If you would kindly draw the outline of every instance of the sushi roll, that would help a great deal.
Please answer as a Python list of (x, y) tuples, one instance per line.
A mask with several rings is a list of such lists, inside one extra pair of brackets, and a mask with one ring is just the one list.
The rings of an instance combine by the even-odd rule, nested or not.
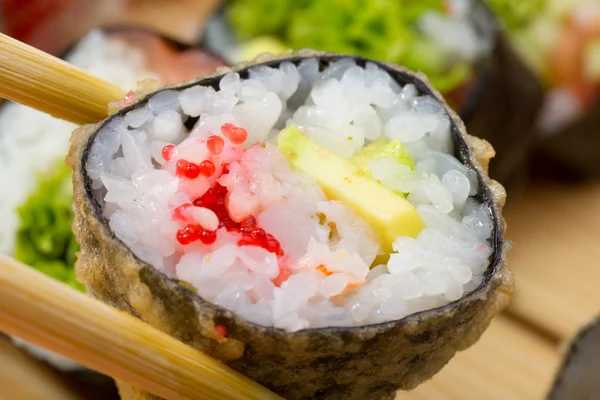
[[(456, 352), (474, 344), (493, 317), (507, 305), (514, 284), (507, 266), (502, 209), (507, 193), (485, 173), (494, 150), (486, 142), (466, 134), (463, 124), (423, 75), (398, 66), (353, 56), (305, 50), (278, 55), (264, 55), (252, 62), (154, 92), (97, 124), (84, 126), (73, 133), (67, 163), (73, 170), (75, 234), (81, 248), (76, 268), (77, 277), (91, 295), (218, 359), (288, 399), (392, 399), (397, 389), (410, 390), (439, 371)], [(138, 393), (123, 384), (122, 392)]]
[(470, 133), (490, 142), (497, 152), (490, 173), (503, 185), (509, 187), (513, 199), (516, 190), (527, 180), (529, 159), (539, 140), (533, 129), (543, 97), (541, 86), (521, 59), (517, 57), (486, 4), (479, 0), (432, 0), (424, 2), (412, 2), (388, 1), (384, 2), (315, 0), (300, 2), (280, 2), (245, 0), (231, 0), (211, 19), (203, 36), (203, 43), (233, 61), (243, 61), (263, 51), (269, 52), (305, 48), (340, 52), (403, 65), (412, 70), (423, 72), (462, 119)]
[[(69, 147), (69, 137), (76, 125), (50, 116), (24, 106), (6, 101), (0, 107), (0, 185), (13, 188), (0, 197), (0, 252), (14, 257), (78, 290), (85, 290), (76, 280), (74, 266), (78, 246), (71, 228), (73, 219), (71, 173), (63, 163)], [(135, 88), (137, 80), (152, 79), (162, 85), (212, 72), (224, 62), (208, 53), (159, 36), (152, 32), (132, 27), (93, 30), (64, 52), (61, 58), (126, 90)], [(90, 386), (110, 386), (115, 397), (117, 392), (111, 380), (89, 371), (78, 364), (13, 337), (13, 342), (58, 369), (75, 377), (75, 381), (88, 382)], [(104, 391), (105, 400), (111, 397)]]
[(570, 341), (567, 345), (562, 364), (558, 370), (546, 400), (586, 400), (600, 397), (600, 384), (598, 380), (598, 372), (600, 365), (600, 319), (596, 318), (578, 332)]
[(549, 0), (540, 0), (529, 2), (508, 2), (504, 0), (487, 0), (500, 18), (517, 52), (541, 83), (544, 90), (543, 105), (537, 118), (535, 127), (543, 154), (554, 158), (568, 169), (584, 175), (600, 176), (600, 169), (597, 162), (599, 140), (597, 134), (600, 123), (600, 3), (596, 0), (575, 0), (571, 1)]

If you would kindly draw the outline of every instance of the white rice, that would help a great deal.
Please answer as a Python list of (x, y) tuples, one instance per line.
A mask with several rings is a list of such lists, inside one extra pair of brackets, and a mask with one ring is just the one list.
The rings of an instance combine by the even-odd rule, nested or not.
[[(191, 284), (202, 298), (230, 310), (252, 322), (289, 331), (328, 326), (356, 326), (388, 321), (455, 301), (478, 286), (489, 263), (492, 225), (489, 208), (475, 200), (479, 187), (476, 174), (454, 158), (449, 118), (436, 99), (420, 95), (411, 83), (402, 87), (372, 62), (361, 68), (345, 57), (319, 73), (316, 59), (305, 60), (297, 66), (285, 61), (277, 69), (261, 66), (250, 69), (249, 79), (243, 80), (235, 72), (221, 79), (219, 91), (197, 85), (179, 92), (171, 89), (157, 94), (144, 106), (112, 120), (96, 137), (86, 168), (113, 232), (139, 257), (168, 276)], [(392, 190), (408, 193), (407, 200), (415, 206), (425, 226), (417, 238), (398, 237), (388, 264), (371, 267), (380, 249), (370, 226), (342, 203), (328, 200), (313, 178), (293, 169), (274, 144), (281, 128), (294, 124), (322, 146), (343, 157), (351, 157), (372, 141), (399, 139), (417, 166), (414, 171), (390, 158), (369, 161), (372, 177)], [(173, 209), (200, 197), (216, 180), (230, 191), (226, 202), (230, 216), (237, 221), (249, 214), (255, 216), (259, 227), (275, 237), (286, 255), (282, 256), (255, 245), (239, 245), (240, 234), (222, 227), (216, 230), (216, 242), (207, 245), (198, 240), (183, 246), (176, 237), (184, 225), (173, 216)], [(211, 178), (179, 179), (175, 165), (180, 158), (198, 164), (210, 156), (217, 170)], [(209, 232), (216, 228), (215, 212), (202, 207), (191, 207), (184, 215)], [(248, 136), (242, 147), (232, 144), (220, 130), (226, 122), (246, 128)], [(207, 151), (206, 139), (211, 136), (224, 138), (225, 148), (218, 156)], [(201, 116), (189, 134), (181, 123), (190, 117)], [(176, 145), (167, 162), (160, 151), (166, 144)], [(220, 177), (222, 163), (229, 164), (229, 173)], [(282, 274), (287, 270), (292, 274), (281, 284)], [(267, 142), (266, 146), (252, 145), (256, 142)]]
[[(76, 125), (19, 104), (10, 102), (2, 106), (0, 116), (0, 186), (11, 190), (6, 190), (0, 198), (0, 252), (9, 255), (13, 255), (17, 230), (20, 222), (17, 212), (18, 207), (23, 204), (35, 188), (38, 174), (48, 171), (66, 155), (69, 147), (69, 138)], [(126, 90), (135, 88), (137, 80), (154, 76), (146, 68), (143, 54), (137, 49), (118, 39), (108, 37), (97, 29), (89, 33), (72, 51), (66, 61)], [(64, 370), (79, 369), (79, 365), (61, 356), (30, 345), (18, 339), (12, 338), (17, 345), (25, 347), (36, 356), (43, 359)]]
[(423, 13), (416, 22), (421, 33), (445, 50), (450, 58), (473, 62), (489, 54), (492, 46), (492, 27), (488, 18), (484, 16), (471, 0), (447, 0), (444, 5), (451, 11), (445, 13), (430, 10)]

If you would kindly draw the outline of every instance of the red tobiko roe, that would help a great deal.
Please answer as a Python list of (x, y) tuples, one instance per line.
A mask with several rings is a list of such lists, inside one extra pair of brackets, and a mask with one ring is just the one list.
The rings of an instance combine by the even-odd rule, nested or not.
[(207, 144), (207, 147), (211, 153), (217, 155), (221, 153), (224, 147), (224, 142), (223, 138), (220, 137), (215, 135), (211, 135), (213, 136), (208, 137), (206, 144)]
[[(275, 254), (279, 257), (283, 257), (284, 253), (278, 240), (257, 225), (256, 217), (250, 215), (246, 217), (239, 222), (233, 221), (225, 204), (225, 198), (228, 193), (228, 189), (217, 182), (215, 182), (213, 186), (202, 196), (193, 201), (194, 206), (207, 208), (213, 211), (219, 219), (219, 228), (224, 227), (229, 231), (234, 231), (239, 233), (243, 236), (236, 242), (240, 246), (251, 245), (261, 247), (270, 252)], [(177, 235), (177, 239), (183, 246), (199, 239), (203, 243), (208, 245), (215, 242), (217, 237), (216, 231), (203, 230), (199, 225), (188, 225), (182, 230), (178, 231)], [(184, 211), (192, 204), (186, 203), (176, 208), (173, 212), (174, 219), (185, 220)]]
[(197, 178), (200, 174), (200, 168), (197, 164), (191, 163), (188, 161), (183, 159), (177, 160), (176, 169), (176, 175), (180, 177), (184, 177), (189, 179), (193, 179)]
[[(194, 200), (193, 204), (198, 207), (204, 207), (214, 211), (219, 220), (219, 228), (224, 227), (229, 231), (235, 231), (241, 233), (242, 237), (238, 242), (239, 246), (252, 245), (262, 247), (268, 251), (280, 256), (284, 255), (279, 242), (273, 236), (257, 226), (257, 222), (255, 217), (251, 215), (246, 217), (240, 222), (233, 221), (225, 205), (225, 198), (228, 193), (228, 189), (217, 182), (201, 197)], [(216, 232), (204, 231), (199, 238), (204, 244), (212, 244), (216, 239)]]
[(216, 240), (217, 236), (215, 231), (202, 230), (200, 234), (200, 240), (205, 244), (210, 245), (208, 244), (213, 244)]
[(187, 245), (187, 244), (191, 243), (192, 239), (191, 241), (188, 234), (185, 230), (181, 229), (177, 231), (176, 238), (179, 243), (183, 245)]
[(178, 231), (176, 237), (178, 242), (183, 245), (187, 245), (195, 241), (199, 240), (206, 245), (210, 245), (216, 241), (216, 231), (211, 231), (203, 229), (200, 225), (194, 224), (188, 224), (182, 229)]
[(247, 227), (253, 229), (256, 227), (256, 220), (254, 216), (251, 215), (246, 217), (241, 221), (241, 226), (243, 227)]
[(284, 255), (284, 253), (281, 248), (279, 241), (275, 239), (272, 235), (267, 233), (261, 228), (252, 228), (244, 225), (242, 221), (241, 227), (237, 229), (242, 234), (242, 238), (238, 242), (238, 246), (245, 246), (249, 245), (261, 247), (270, 252), (275, 254), (280, 257)]
[(201, 207), (205, 207), (211, 209), (216, 203), (218, 199), (218, 194), (216, 190), (212, 187), (207, 190), (207, 191), (203, 196), (195, 200), (194, 200), (193, 204), (196, 206)]
[(226, 337), (227, 333), (227, 328), (226, 326), (221, 324), (217, 324), (216, 326), (215, 324), (215, 334), (219, 339), (224, 338)]
[(267, 239), (265, 243), (265, 249), (268, 251), (279, 255), (281, 251), (280, 243), (275, 239), (273, 238), (271, 239)]
[(189, 224), (185, 226), (184, 230), (187, 234), (190, 241), (194, 241), (200, 238), (203, 231), (202, 227), (196, 224)]
[(230, 123), (226, 123), (222, 125), (221, 130), (222, 134), (229, 138), (230, 141), (234, 144), (242, 144), (247, 138), (247, 132), (244, 128), (236, 126)]
[(266, 242), (267, 236), (266, 237), (266, 232), (261, 228), (255, 228), (250, 234), (253, 239), (258, 243), (261, 243)]
[(205, 160), (200, 163), (199, 168), (200, 174), (204, 175), (204, 176), (208, 177), (212, 176), (215, 172), (215, 165), (209, 160)]
[(124, 105), (129, 105), (133, 104), (134, 100), (133, 95), (133, 91), (130, 90), (129, 93), (128, 91), (124, 97)]
[(162, 152), (161, 151), (164, 160), (168, 162), (171, 158), (173, 149), (174, 149), (174, 145), (165, 145), (167, 146), (163, 147)]

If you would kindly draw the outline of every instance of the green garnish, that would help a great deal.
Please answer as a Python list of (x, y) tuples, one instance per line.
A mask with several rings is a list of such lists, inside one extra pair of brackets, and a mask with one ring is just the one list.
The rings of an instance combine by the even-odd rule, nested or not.
[(528, 26), (536, 20), (542, 12), (546, 4), (546, 0), (529, 0), (525, 1), (505, 0), (485, 0), (489, 6), (502, 20), (509, 30), (515, 30), (522, 29)]
[(231, 2), (227, 9), (227, 18), (235, 25), (238, 35), (245, 40), (256, 36), (269, 35), (277, 35), (282, 32), (288, 19), (288, 13), (292, 11), (300, 5), (304, 1), (282, 0), (246, 0)]
[(255, 37), (273, 36), (293, 49), (309, 48), (358, 55), (378, 60), (398, 63), (411, 69), (423, 71), (437, 89), (446, 93), (456, 88), (468, 79), (472, 72), (471, 66), (465, 62), (451, 61), (444, 49), (418, 31), (417, 21), (425, 11), (444, 13), (444, 0), (283, 0), (233, 0), (226, 11), (226, 16), (241, 41), (248, 41)]
[(73, 215), (72, 208), (73, 197), (71, 179), (71, 172), (62, 162), (45, 174), (38, 176), (38, 187), (18, 210), (21, 222), (16, 235), (15, 258), (60, 281), (81, 291), (85, 289), (76, 281), (74, 267), (79, 246), (72, 232)]

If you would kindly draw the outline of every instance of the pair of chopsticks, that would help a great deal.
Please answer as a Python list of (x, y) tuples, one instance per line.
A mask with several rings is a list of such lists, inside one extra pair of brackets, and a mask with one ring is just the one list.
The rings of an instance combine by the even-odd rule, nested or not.
[[(275, 394), (216, 360), (131, 316), (76, 291), (8, 257), (0, 255), (0, 331), (48, 349), (114, 378), (167, 399), (280, 399)], [(0, 96), (78, 124), (97, 122), (108, 115), (108, 103), (125, 95), (120, 89), (43, 52), (0, 34)]]

